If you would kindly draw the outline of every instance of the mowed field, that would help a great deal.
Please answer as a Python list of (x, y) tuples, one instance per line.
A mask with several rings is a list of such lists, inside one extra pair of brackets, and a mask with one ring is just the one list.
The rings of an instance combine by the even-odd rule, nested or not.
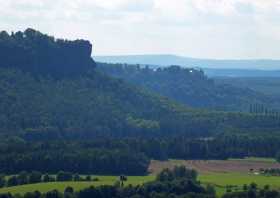
[(151, 173), (155, 174), (159, 172), (164, 168), (172, 168), (177, 165), (183, 165), (189, 168), (197, 170), (200, 174), (215, 173), (233, 173), (231, 172), (240, 173), (249, 173), (251, 168), (255, 171), (257, 171), (262, 168), (264, 169), (275, 168), (279, 168), (280, 170), (280, 163), (277, 163), (274, 159), (266, 158), (247, 158), (243, 159), (239, 159), (219, 160), (176, 160), (162, 161), (164, 162), (158, 161), (152, 161), (149, 170)]
[[(99, 180), (100, 181), (82, 182), (54, 182), (44, 183), (32, 184), (17, 186), (12, 187), (0, 188), (0, 194), (3, 193), (10, 193), (15, 194), (20, 193), (18, 194), (23, 194), (27, 192), (35, 192), (33, 191), (47, 192), (56, 189), (62, 192), (64, 191), (66, 187), (70, 186), (74, 188), (75, 192), (85, 188), (92, 186), (108, 185), (112, 185), (119, 180), (117, 176), (94, 176), (94, 178), (98, 178)], [(128, 176), (125, 185), (138, 185), (154, 180), (155, 176), (151, 175), (147, 176)]]
[(252, 182), (256, 183), (260, 188), (268, 184), (271, 188), (280, 190), (280, 177), (276, 176), (267, 176), (259, 174), (259, 169), (280, 168), (280, 163), (277, 163), (274, 159), (262, 158), (247, 158), (245, 159), (216, 160), (186, 160), (170, 160), (166, 162), (152, 161), (150, 168), (151, 173), (156, 173), (165, 168), (171, 168), (177, 165), (183, 165), (189, 168), (193, 168), (199, 172), (199, 176), (198, 178), (201, 182), (201, 183), (206, 185), (209, 184), (215, 187), (217, 194), (221, 196), (221, 195), (225, 193), (228, 186), (232, 186), (232, 190), (241, 190), (244, 184), (251, 184)]
[[(154, 180), (156, 174), (165, 168), (173, 168), (174, 166), (183, 165), (189, 168), (193, 168), (199, 172), (199, 179), (203, 185), (209, 184), (214, 186), (218, 195), (221, 195), (226, 192), (227, 186), (232, 186), (232, 190), (241, 190), (244, 184), (256, 183), (260, 187), (268, 184), (272, 188), (280, 190), (280, 177), (274, 176), (267, 176), (259, 174), (259, 169), (276, 168), (280, 168), (280, 164), (273, 159), (261, 158), (247, 158), (245, 159), (215, 160), (180, 160), (158, 161), (152, 161), (149, 168), (150, 175), (146, 176), (129, 176), (125, 185), (129, 184), (134, 185), (142, 184)], [(73, 187), (76, 192), (90, 186), (111, 185), (118, 181), (118, 176), (94, 176), (94, 178), (98, 177), (99, 181), (89, 182), (58, 182), (34, 184), (18, 186), (0, 189), (0, 193), (4, 193), (9, 192), (13, 194), (31, 192), (37, 190), (41, 192), (45, 192), (56, 189), (63, 192), (66, 187), (69, 186)]]

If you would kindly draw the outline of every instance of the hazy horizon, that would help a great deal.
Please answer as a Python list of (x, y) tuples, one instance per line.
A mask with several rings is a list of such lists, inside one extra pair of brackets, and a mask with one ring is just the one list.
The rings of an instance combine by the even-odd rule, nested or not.
[(93, 56), (106, 55), (153, 54), (171, 54), (188, 57), (212, 59), (280, 59), (280, 37), (279, 32), (280, 2), (276, 0), (178, 0), (171, 1), (165, 0), (144, 0), (140, 1), (134, 0), (73, 0), (69, 1), (63, 0), (21, 0), (17, 1), (7, 0), (0, 0), (1, 6), (0, 29), (10, 31), (23, 30), (30, 27), (57, 37), (70, 39), (83, 38), (91, 41), (94, 45)]
[(185, 55), (171, 54), (152, 53), (148, 54), (136, 54), (130, 53), (132, 54), (127, 53), (129, 54), (115, 54), (117, 55), (111, 54), (93, 54), (92, 57), (113, 57), (138, 56), (170, 56), (186, 58), (195, 59), (200, 59), (205, 60), (205, 59), (221, 61), (225, 60), (234, 61), (248, 61), (255, 60), (260, 61), (265, 60), (278, 61), (280, 60), (280, 56), (279, 58), (216, 58), (198, 57), (189, 56)]

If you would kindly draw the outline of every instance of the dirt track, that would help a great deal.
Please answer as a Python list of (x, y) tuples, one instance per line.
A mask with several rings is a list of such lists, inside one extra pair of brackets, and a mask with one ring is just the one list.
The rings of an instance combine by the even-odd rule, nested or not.
[(255, 172), (262, 168), (264, 169), (275, 168), (280, 168), (280, 163), (262, 162), (255, 161), (251, 161), (225, 160), (186, 160), (188, 161), (180, 160), (172, 160), (170, 161), (164, 161), (166, 162), (158, 161), (152, 161), (150, 165), (149, 170), (151, 173), (155, 174), (159, 172), (164, 168), (172, 168), (177, 165), (185, 165), (186, 167), (194, 169), (201, 173), (212, 172), (218, 172), (222, 173), (229, 172), (233, 172), (248, 173), (252, 168)]

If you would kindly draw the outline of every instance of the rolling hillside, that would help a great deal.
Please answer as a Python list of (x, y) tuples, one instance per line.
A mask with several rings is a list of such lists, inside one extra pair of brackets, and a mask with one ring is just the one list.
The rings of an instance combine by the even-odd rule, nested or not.
[(217, 83), (224, 84), (228, 84), (237, 87), (245, 87), (256, 91), (260, 93), (262, 93), (268, 96), (273, 97), (279, 100), (280, 96), (280, 88), (279, 90), (280, 83), (280, 79), (276, 77), (275, 78), (269, 77), (234, 77), (230, 78), (224, 77), (218, 77), (214, 79)]
[[(148, 92), (118, 80), (113, 79), (102, 74), (95, 70), (95, 62), (90, 58), (91, 50), (91, 44), (83, 40), (71, 41), (53, 38), (28, 28), (25, 32), (19, 32), (10, 35), (4, 32), (0, 33), (0, 49), (5, 52), (7, 56), (2, 56), (0, 63), (0, 88), (1, 92), (0, 109), (0, 133), (5, 134), (20, 135), (33, 139), (77, 137), (82, 138), (87, 138), (101, 136), (119, 137), (130, 136), (153, 136), (176, 133), (180, 133), (198, 135), (204, 133), (212, 133), (215, 127), (210, 127), (209, 122), (192, 116), (194, 110), (175, 103), (170, 100)], [(201, 122), (206, 122), (204, 127), (195, 128), (196, 123), (201, 127)], [(217, 122), (212, 119), (212, 126)], [(201, 114), (202, 117), (208, 116)], [(188, 125), (192, 122), (193, 126)]]
[[(278, 128), (278, 114), (263, 117), (261, 121), (254, 115), (208, 111), (193, 109), (130, 84), (120, 80), (108, 77), (95, 69), (95, 62), (90, 58), (91, 50), (91, 44), (83, 40), (71, 41), (53, 38), (28, 28), (25, 32), (20, 32), (10, 35), (2, 32), (0, 38), (0, 50), (11, 53), (25, 51), (26, 57), (20, 53), (8, 54), (2, 57), (0, 64), (0, 88), (1, 92), (0, 109), (0, 134), (17, 135), (32, 139), (85, 138), (104, 136), (112, 137), (143, 136), (156, 137), (160, 136), (185, 135), (191, 137), (208, 136), (222, 131), (226, 128), (231, 127), (237, 130), (265, 129)], [(150, 70), (140, 70), (140, 76), (137, 72), (129, 76), (136, 77), (128, 82), (133, 83), (138, 81), (153, 86), (157, 89), (170, 91), (181, 83), (182, 87), (173, 90), (177, 97), (186, 98), (194, 102), (205, 101), (216, 103), (217, 98), (212, 98), (211, 93), (216, 87), (209, 89), (204, 84), (214, 84), (205, 77), (202, 72), (195, 70), (182, 70), (176, 66), (162, 71), (154, 72)], [(238, 91), (226, 89), (218, 90), (217, 96), (231, 91), (232, 93), (225, 97), (229, 98)], [(183, 95), (184, 90), (190, 90), (187, 94), (195, 92), (201, 88), (194, 98)], [(153, 82), (151, 76), (157, 76), (158, 82)], [(220, 99), (221, 106), (233, 103), (232, 99), (224, 105)], [(166, 96), (176, 99), (173, 95), (166, 94)], [(173, 84), (166, 84), (167, 81), (173, 81)], [(72, 55), (79, 49), (77, 56)], [(195, 79), (200, 83), (191, 83)], [(187, 76), (194, 76), (194, 78), (184, 78)], [(62, 57), (70, 57), (70, 61)], [(248, 92), (253, 96), (255, 92)], [(190, 85), (185, 80), (189, 81)]]
[(280, 60), (257, 60), (252, 59), (246, 60), (232, 60), (202, 59), (194, 58), (172, 55), (124, 55), (122, 56), (94, 56), (94, 59), (99, 62), (114, 63), (138, 64), (143, 65), (162, 66), (177, 65), (181, 65), (184, 67), (197, 67), (201, 68), (228, 69), (255, 69), (276, 70), (280, 69)]
[[(61, 170), (86, 174), (117, 175), (121, 174), (134, 175), (145, 175), (148, 171), (149, 163), (151, 159), (165, 160), (169, 158), (190, 159), (225, 159), (231, 157), (243, 157), (248, 155), (272, 157), (277, 154), (279, 146), (280, 116), (279, 112), (264, 112), (257, 106), (253, 106), (252, 113), (239, 113), (204, 110), (192, 108), (142, 88), (135, 84), (107, 76), (97, 69), (96, 64), (90, 57), (91, 45), (86, 41), (70, 41), (52, 38), (34, 30), (29, 29), (24, 32), (18, 32), (10, 35), (2, 32), (0, 36), (0, 50), (10, 52), (0, 59), (0, 133), (1, 139), (0, 172), (8, 174), (17, 174), (21, 171), (37, 171), (51, 173), (55, 173)], [(176, 84), (176, 80), (180, 82), (184, 91), (190, 82), (189, 90), (194, 91), (197, 87), (202, 87), (197, 101), (211, 96), (213, 87), (209, 89), (204, 89), (207, 84), (214, 84), (211, 80), (207, 79), (200, 70), (183, 70), (177, 67), (172, 67), (156, 72), (147, 69), (141, 70), (138, 80), (142, 82), (150, 83), (157, 88), (158, 83), (152, 84), (151, 76), (155, 75), (161, 84), (171, 90), (170, 85), (166, 84), (167, 80)], [(178, 98), (184, 93), (177, 90)], [(263, 146), (257, 148), (255, 144)], [(17, 53), (23, 51), (27, 54)], [(189, 79), (188, 83), (183, 79)]]
[(261, 104), (271, 108), (278, 106), (276, 100), (261, 93), (248, 88), (242, 88), (242, 86), (237, 87), (232, 84), (222, 83), (222, 81), (216, 82), (212, 79), (207, 77), (202, 70), (190, 68), (183, 68), (179, 66), (171, 66), (162, 68), (154, 69), (147, 67), (143, 68), (139, 66), (135, 65), (109, 64), (103, 63), (97, 63), (97, 69), (106, 74), (114, 77), (122, 79), (129, 83), (142, 87), (155, 92), (163, 96), (165, 96), (183, 104), (194, 107), (205, 108), (218, 110), (239, 111), (247, 112), (250, 110), (250, 106), (254, 104)]

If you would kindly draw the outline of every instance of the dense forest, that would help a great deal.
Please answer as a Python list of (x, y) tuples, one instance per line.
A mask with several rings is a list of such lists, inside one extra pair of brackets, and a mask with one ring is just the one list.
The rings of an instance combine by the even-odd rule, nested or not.
[(0, 109), (0, 130), (1, 134), (13, 134), (21, 135), (29, 139), (86, 138), (101, 136), (112, 136), (117, 137), (136, 136), (147, 137), (170, 136), (179, 135), (191, 137), (210, 136), (214, 134), (223, 132), (227, 130), (248, 132), (277, 131), (280, 126), (280, 118), (279, 114), (267, 115), (263, 114), (237, 113), (231, 113), (191, 109), (167, 99), (153, 94), (129, 85), (121, 81), (112, 79), (93, 71), (82, 77), (78, 77), (69, 79), (65, 78), (58, 80), (48, 77), (35, 77), (19, 70), (9, 69), (0, 69), (0, 88), (1, 92)]
[(2, 153), (0, 157), (0, 173), (13, 174), (17, 174), (22, 171), (39, 171), (43, 173), (56, 173), (61, 170), (77, 173), (88, 174), (119, 175), (119, 174), (136, 175), (144, 175), (148, 173), (149, 164), (151, 159), (159, 160), (176, 159), (216, 159), (241, 158), (249, 156), (270, 157), (279, 157), (280, 139), (280, 135), (260, 135), (224, 134), (209, 138), (188, 138), (184, 137), (162, 138), (123, 138), (119, 139), (113, 138), (101, 138), (89, 140), (47, 141), (31, 141), (16, 137), (10, 137), (2, 141), (0, 145), (0, 152)]
[[(219, 84), (228, 84), (237, 87), (244, 87), (249, 88), (256, 91), (264, 94), (270, 97), (272, 97), (279, 101), (280, 95), (280, 88), (279, 90), (280, 82), (280, 78), (278, 77), (233, 77), (229, 78), (225, 77), (218, 77), (214, 78), (214, 81)], [(279, 106), (278, 104), (278, 108), (280, 108)]]
[(202, 70), (191, 68), (183, 68), (179, 66), (173, 66), (155, 69), (147, 66), (145, 67), (138, 65), (115, 64), (97, 63), (97, 69), (111, 76), (119, 78), (135, 85), (140, 86), (172, 99), (176, 100), (176, 101), (193, 107), (206, 108), (219, 110), (242, 111), (249, 111), (249, 106), (252, 104), (264, 104), (270, 108), (275, 107), (276, 100), (272, 98), (260, 93), (247, 88), (243, 88), (221, 83), (216, 83), (214, 80), (207, 77)]
[(0, 32), (0, 68), (19, 68), (24, 71), (33, 73), (34, 74), (51, 75), (54, 77), (58, 78), (62, 76), (67, 77), (84, 73), (88, 71), (91, 68), (95, 66), (95, 62), (91, 58), (92, 46), (89, 41), (79, 40), (72, 41), (60, 39), (56, 39), (40, 32), (29, 28), (23, 32), (19, 31), (10, 35), (5, 31)]
[[(128, 83), (123, 80), (110, 77), (98, 70), (90, 56), (92, 46), (89, 42), (80, 40), (74, 41), (55, 39), (34, 30), (29, 29), (24, 32), (8, 34), (4, 31), (0, 35), (0, 49), (7, 54), (1, 54), (0, 63), (0, 132), (1, 139), (0, 146), (0, 172), (13, 174), (25, 171), (57, 172), (61, 170), (74, 172), (106, 174), (146, 174), (150, 159), (159, 159), (164, 160), (170, 158), (193, 159), (224, 159), (230, 157), (242, 157), (250, 155), (271, 157), (277, 154), (279, 146), (280, 114), (276, 112), (272, 114), (261, 111), (253, 111), (259, 106), (252, 106), (252, 112), (230, 112), (196, 109), (179, 103), (173, 100)], [(165, 70), (155, 72), (147, 68), (139, 71), (147, 83), (154, 74), (164, 80), (170, 78), (170, 72), (180, 76), (195, 76), (202, 82), (192, 85), (204, 88), (205, 83), (210, 85), (212, 81), (206, 78), (201, 70), (183, 70), (177, 67), (172, 67)], [(202, 98), (209, 98), (207, 94), (213, 91), (205, 89), (205, 95), (197, 95), (194, 100), (198, 101)], [(152, 74), (144, 75), (145, 71)], [(175, 81), (172, 76), (171, 81)]]

